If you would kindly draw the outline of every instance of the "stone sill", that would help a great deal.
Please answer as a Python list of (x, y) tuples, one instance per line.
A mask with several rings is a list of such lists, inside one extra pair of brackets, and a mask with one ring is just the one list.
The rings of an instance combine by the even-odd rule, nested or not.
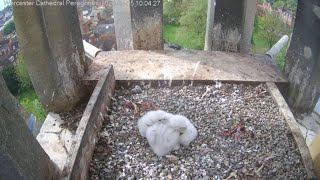
[[(80, 121), (76, 133), (72, 134), (68, 129), (64, 129), (59, 126), (64, 122), (62, 121), (58, 114), (50, 112), (47, 117), (37, 136), (37, 140), (53, 162), (57, 165), (63, 177), (58, 179), (86, 179), (87, 173), (94, 147), (97, 140), (97, 136), (100, 129), (106, 113), (104, 110), (106, 106), (110, 105), (112, 95), (115, 85), (115, 81), (113, 71), (113, 67), (109, 66), (105, 71), (104, 75), (97, 83)], [(73, 178), (81, 176), (83, 178)]]

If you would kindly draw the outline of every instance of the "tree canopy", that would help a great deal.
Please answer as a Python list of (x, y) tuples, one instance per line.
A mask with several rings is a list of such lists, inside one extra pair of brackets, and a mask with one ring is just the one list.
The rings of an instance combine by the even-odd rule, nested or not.
[(24, 59), (21, 53), (18, 53), (17, 57), (16, 74), (17, 79), (20, 83), (20, 89), (28, 89), (33, 87), (32, 82), (30, 78), (25, 64)]
[(259, 28), (262, 30), (264, 38), (266, 39), (269, 47), (270, 48), (284, 35), (289, 32), (289, 30), (287, 26), (281, 21), (277, 15), (273, 14), (269, 14), (267, 13), (266, 15), (260, 18), (259, 23)]
[(182, 14), (180, 21), (181, 25), (187, 27), (188, 32), (189, 31), (192, 31), (197, 33), (197, 35), (204, 35), (206, 30), (207, 10), (207, 0), (194, 0), (189, 2), (188, 5), (187, 11), (184, 11)]
[(287, 0), (287, 2), (286, 7), (292, 11), (296, 11), (297, 5), (297, 1), (295, 0)]
[(206, 29), (207, 11), (207, 6), (208, 0), (164, 0), (164, 18), (166, 27), (175, 27), (180, 32), (173, 35), (176, 37), (173, 39), (178, 39), (180, 40), (174, 43), (185, 44), (182, 46), (186, 47), (199, 50), (203, 49)]
[(283, 1), (278, 1), (274, 3), (273, 6), (274, 8), (283, 7), (285, 6), (285, 2)]
[(297, 5), (297, 0), (270, 0), (267, 2), (271, 3), (274, 8), (282, 7), (289, 10), (294, 11), (296, 11)]
[(164, 17), (166, 22), (171, 24), (175, 24), (179, 23), (179, 20), (181, 16), (181, 14), (183, 10), (183, 1), (181, 0), (164, 0)]
[(15, 30), (15, 25), (13, 20), (11, 21), (5, 25), (3, 31), (4, 35), (7, 35), (11, 33)]

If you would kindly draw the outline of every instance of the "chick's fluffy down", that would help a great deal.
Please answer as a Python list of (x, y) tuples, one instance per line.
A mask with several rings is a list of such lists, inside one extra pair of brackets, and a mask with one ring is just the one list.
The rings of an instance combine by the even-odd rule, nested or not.
[(180, 115), (174, 115), (169, 118), (169, 122), (170, 126), (175, 128), (176, 130), (180, 132), (179, 141), (180, 144), (184, 146), (189, 146), (190, 143), (196, 139), (198, 132), (197, 134), (197, 130), (190, 120), (184, 116)]
[(165, 124), (168, 119), (173, 115), (171, 114), (161, 110), (157, 110), (155, 111), (150, 111), (148, 112), (138, 120), (138, 127), (140, 134), (144, 137), (146, 137), (146, 132), (148, 128), (158, 123), (162, 123)]
[(174, 150), (180, 149), (179, 148), (179, 132), (178, 132), (164, 124), (157, 124), (148, 128), (146, 133), (146, 137), (150, 146), (154, 153), (158, 156), (163, 156)]

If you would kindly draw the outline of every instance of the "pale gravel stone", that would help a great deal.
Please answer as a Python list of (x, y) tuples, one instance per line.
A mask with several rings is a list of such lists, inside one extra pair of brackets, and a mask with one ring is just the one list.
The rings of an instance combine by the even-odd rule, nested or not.
[[(159, 83), (160, 87), (146, 89), (143, 85), (141, 94), (131, 94), (130, 90), (136, 85), (117, 89), (113, 98), (117, 100), (112, 103), (110, 122), (105, 122), (91, 162), (90, 171), (90, 179), (224, 179), (232, 173), (237, 175), (237, 179), (305, 179), (306, 173), (299, 152), (291, 133), (287, 127), (283, 118), (264, 85), (222, 84), (217, 85), (185, 86), (166, 87)], [(189, 118), (198, 130), (199, 136), (189, 147), (180, 149), (171, 153), (169, 157), (173, 157), (171, 161), (166, 157), (157, 157), (150, 148), (145, 138), (140, 136), (137, 126), (137, 121), (140, 116), (134, 117), (133, 110), (123, 107), (125, 99), (137, 102), (142, 100), (151, 101), (160, 109), (173, 113), (179, 113)], [(253, 139), (241, 133), (239, 142), (235, 143), (233, 138), (226, 139), (223, 135), (223, 130), (227, 128), (231, 129), (238, 120), (254, 133)], [(266, 159), (271, 157), (275, 157), (266, 162), (260, 172), (256, 173)]]

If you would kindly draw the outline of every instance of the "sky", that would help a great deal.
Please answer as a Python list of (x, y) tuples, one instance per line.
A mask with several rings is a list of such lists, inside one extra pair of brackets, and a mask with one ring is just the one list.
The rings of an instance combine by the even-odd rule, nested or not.
[(5, 8), (5, 4), (3, 0), (0, 0), (0, 10), (3, 10)]

